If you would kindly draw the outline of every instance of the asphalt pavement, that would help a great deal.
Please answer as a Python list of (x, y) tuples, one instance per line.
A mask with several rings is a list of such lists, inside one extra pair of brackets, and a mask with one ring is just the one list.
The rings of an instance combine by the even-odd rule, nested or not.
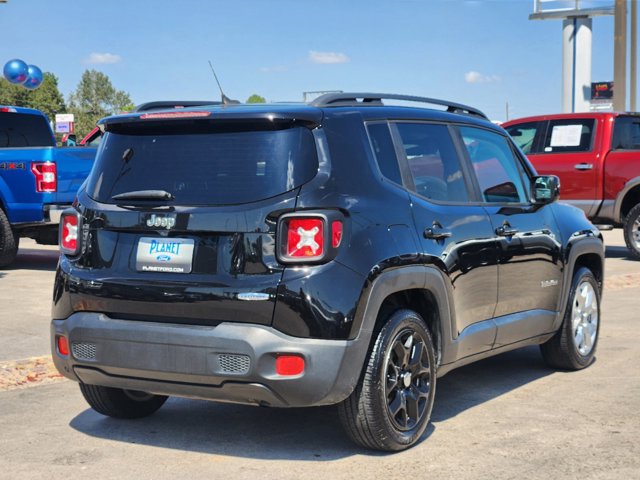
[(76, 384), (45, 370), (49, 352), (49, 312), (57, 252), (55, 247), (43, 247), (24, 240), (15, 267), (0, 271), (0, 373), (6, 380), (0, 384), (0, 479), (86, 479), (231, 478), (235, 479), (368, 478), (401, 479), (412, 478), (470, 479), (537, 478), (625, 479), (640, 478), (640, 334), (636, 324), (640, 302), (640, 262), (628, 258), (620, 230), (606, 233), (607, 259), (599, 345), (595, 364), (580, 372), (556, 372), (545, 367), (536, 346), (506, 353), (454, 371), (438, 380), (432, 423), (422, 441), (411, 450), (394, 454), (373, 453), (353, 446), (342, 432), (334, 408), (292, 409), (270, 409), (173, 398), (154, 416), (132, 422), (105, 418), (88, 408)]

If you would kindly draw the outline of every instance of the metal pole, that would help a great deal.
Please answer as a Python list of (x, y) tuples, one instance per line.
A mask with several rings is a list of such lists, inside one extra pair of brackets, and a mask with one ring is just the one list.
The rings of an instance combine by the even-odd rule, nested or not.
[(614, 92), (613, 105), (615, 111), (622, 111), (626, 110), (626, 46), (627, 42), (626, 25), (626, 0), (615, 0), (614, 35)]
[(631, 4), (630, 15), (631, 15), (630, 28), (630, 111), (636, 111), (637, 109), (636, 99), (637, 93), (637, 0), (631, 0)]

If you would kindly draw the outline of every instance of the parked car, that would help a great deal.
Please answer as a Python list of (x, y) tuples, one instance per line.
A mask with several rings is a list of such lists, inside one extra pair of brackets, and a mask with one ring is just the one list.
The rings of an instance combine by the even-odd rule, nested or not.
[(640, 114), (610, 113), (575, 113), (529, 117), (505, 122), (504, 127), (540, 173), (558, 175), (562, 186), (562, 199), (582, 209), (594, 223), (623, 228), (625, 241), (632, 256), (640, 259)]
[(95, 156), (96, 148), (55, 148), (55, 139), (47, 118), (41, 111), (27, 108), (0, 106), (0, 268), (10, 265), (14, 260), (17, 253), (20, 237), (30, 237), (43, 244), (56, 244), (58, 239), (58, 228), (61, 212), (70, 206), (81, 183), (87, 178)]
[[(98, 159), (73, 208), (63, 214), (61, 222), (61, 255), (54, 288), (51, 331), (53, 362), (63, 375), (78, 382), (85, 399), (97, 412), (122, 419), (151, 415), (172, 395), (274, 407), (299, 407), (336, 404), (346, 431), (355, 442), (368, 448), (394, 451), (413, 446), (423, 435), (431, 415), (437, 377), (465, 364), (522, 346), (541, 345), (543, 359), (553, 367), (574, 370), (588, 366), (594, 358), (598, 338), (603, 271), (603, 245), (600, 233), (577, 208), (558, 202), (558, 178), (538, 175), (506, 134), (475, 108), (439, 100), (399, 95), (344, 93), (323, 95), (308, 105), (247, 105), (144, 112), (101, 120), (105, 133)], [(395, 99), (445, 107), (447, 111), (387, 105)]]

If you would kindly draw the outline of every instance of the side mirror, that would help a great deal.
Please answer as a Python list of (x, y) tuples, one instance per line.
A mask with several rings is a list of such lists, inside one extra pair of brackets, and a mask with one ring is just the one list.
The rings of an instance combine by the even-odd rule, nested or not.
[(536, 204), (547, 204), (556, 201), (560, 196), (560, 181), (558, 177), (553, 175), (546, 175), (542, 176), (537, 176), (532, 178), (532, 190), (533, 202)]

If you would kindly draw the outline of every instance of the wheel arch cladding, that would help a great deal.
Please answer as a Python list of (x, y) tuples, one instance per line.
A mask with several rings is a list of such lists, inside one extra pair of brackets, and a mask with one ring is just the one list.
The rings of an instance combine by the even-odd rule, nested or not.
[(635, 205), (640, 204), (640, 184), (637, 184), (627, 192), (625, 194), (622, 200), (620, 209), (619, 216), (620, 221), (624, 221), (626, 217), (630, 211)]
[(436, 352), (436, 364), (438, 364), (446, 347), (447, 339), (451, 339), (451, 320), (454, 314), (451, 310), (449, 299), (450, 293), (440, 271), (434, 267), (416, 266), (408, 266), (384, 272), (374, 280), (362, 295), (352, 332), (353, 337), (365, 337), (369, 346), (384, 324), (386, 319), (395, 311), (402, 308), (406, 308), (416, 311), (424, 320), (433, 336)]

